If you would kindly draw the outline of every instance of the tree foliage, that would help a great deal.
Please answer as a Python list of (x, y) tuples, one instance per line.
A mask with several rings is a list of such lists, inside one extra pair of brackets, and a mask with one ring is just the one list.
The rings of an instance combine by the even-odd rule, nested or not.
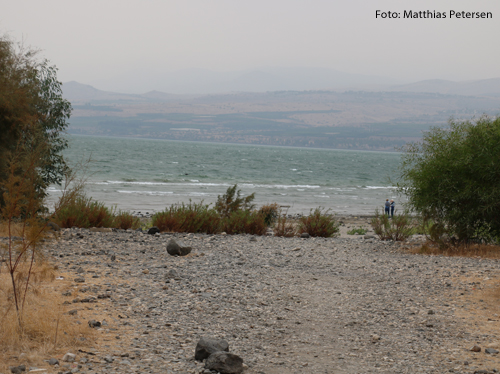
[[(6, 37), (0, 37), (0, 181), (4, 181), (7, 177), (8, 173), (7, 161), (15, 151), (16, 145), (20, 142), (35, 149), (42, 141), (46, 150), (43, 155), (38, 172), (42, 182), (39, 186), (39, 191), (43, 193), (48, 185), (52, 183), (60, 184), (67, 167), (60, 152), (69, 145), (62, 135), (67, 127), (71, 111), (71, 104), (62, 97), (61, 83), (56, 78), (57, 69), (46, 60), (38, 61), (37, 56), (37, 51), (25, 48), (15, 43)], [(0, 205), (3, 204), (0, 196)]]
[(408, 144), (404, 149), (400, 171), (399, 192), (406, 194), (408, 198), (408, 206), (414, 211), (420, 213), (427, 219), (431, 219), (442, 234), (447, 233), (463, 243), (472, 239), (489, 241), (498, 239), (500, 235), (500, 117), (495, 119), (484, 116), (476, 121), (458, 121), (450, 120), (448, 128), (433, 128), (424, 135), (422, 142)]

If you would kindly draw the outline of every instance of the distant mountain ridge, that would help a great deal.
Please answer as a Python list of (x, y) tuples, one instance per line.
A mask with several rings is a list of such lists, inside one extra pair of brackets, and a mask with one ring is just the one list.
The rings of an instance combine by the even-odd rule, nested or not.
[[(472, 81), (457, 82), (446, 80), (426, 80), (408, 84), (393, 85), (371, 84), (363, 84), (361, 78), (355, 77), (350, 82), (359, 79), (358, 84), (354, 84), (333, 91), (341, 92), (350, 90), (357, 91), (394, 92), (435, 93), (449, 95), (480, 96), (500, 96), (500, 78), (496, 78)], [(166, 102), (187, 100), (197, 97), (207, 95), (202, 93), (198, 94), (174, 94), (154, 90), (143, 94), (127, 94), (101, 90), (89, 85), (71, 81), (63, 84), (63, 96), (72, 103), (123, 102)], [(236, 92), (296, 91), (314, 90), (305, 88), (301, 90), (291, 88), (292, 86), (271, 73), (253, 72), (234, 78), (233, 82), (239, 82), (240, 90), (228, 90), (220, 92), (216, 92), (212, 94)], [(311, 87), (315, 87), (318, 77), (313, 74), (308, 82), (307, 77), (302, 76), (303, 81), (300, 86), (307, 87), (307, 81)], [(279, 86), (284, 89), (272, 89)], [(324, 87), (323, 90), (329, 91)]]
[(109, 91), (120, 92), (144, 92), (152, 90), (177, 94), (212, 94), (232, 92), (302, 91), (307, 90), (341, 90), (355, 88), (361, 85), (386, 85), (397, 84), (402, 82), (383, 77), (367, 75), (346, 73), (327, 68), (307, 68), (262, 67), (240, 71), (221, 72), (204, 69), (184, 69), (172, 72), (166, 71), (157, 71), (146, 69), (132, 71), (104, 80), (89, 82), (93, 85)]
[(425, 80), (409, 84), (392, 86), (389, 90), (392, 91), (417, 92), (423, 92), (460, 95), (473, 96), (500, 96), (500, 78), (493, 78), (481, 80), (456, 82), (447, 80)]
[(126, 94), (100, 90), (89, 85), (73, 81), (63, 83), (63, 96), (72, 103), (87, 103), (104, 101), (105, 102), (121, 102), (137, 102), (160, 101), (165, 102), (174, 101), (178, 101), (184, 98), (188, 99), (195, 96), (183, 95), (177, 95), (156, 91), (152, 91), (142, 94)]

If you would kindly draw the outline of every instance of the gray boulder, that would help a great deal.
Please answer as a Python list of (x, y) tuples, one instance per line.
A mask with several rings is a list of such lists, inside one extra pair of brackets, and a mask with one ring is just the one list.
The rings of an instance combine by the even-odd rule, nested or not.
[(244, 369), (243, 364), (243, 359), (237, 355), (223, 351), (218, 351), (211, 354), (208, 358), (205, 363), (205, 368), (210, 370), (214, 370), (222, 374), (238, 374), (242, 373)]
[(229, 352), (229, 346), (228, 342), (222, 339), (218, 339), (207, 337), (202, 337), (197, 344), (195, 351), (195, 360), (202, 361), (207, 358), (213, 353), (220, 351), (224, 351)]
[(184, 256), (190, 253), (192, 249), (192, 247), (184, 245), (181, 241), (177, 242), (173, 239), (172, 239), (168, 242), (167, 247), (167, 252), (172, 256), (176, 255), (180, 256)]

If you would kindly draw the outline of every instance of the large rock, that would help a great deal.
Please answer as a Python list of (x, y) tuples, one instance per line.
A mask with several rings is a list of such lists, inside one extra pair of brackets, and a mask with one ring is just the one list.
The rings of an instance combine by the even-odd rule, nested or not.
[(192, 249), (192, 247), (184, 245), (181, 241), (177, 242), (173, 239), (172, 239), (168, 242), (167, 247), (167, 252), (171, 255), (173, 255), (184, 256), (190, 253)]
[(151, 235), (155, 235), (156, 233), (160, 233), (160, 231), (158, 227), (154, 226), (150, 228), (147, 233)]
[(238, 374), (242, 373), (244, 369), (243, 364), (243, 359), (237, 355), (223, 351), (218, 351), (211, 354), (208, 358), (205, 363), (205, 368), (210, 370), (214, 370), (222, 374)]
[(197, 344), (195, 351), (195, 360), (202, 361), (207, 358), (213, 353), (220, 351), (229, 351), (229, 346), (228, 342), (222, 339), (218, 339), (206, 337), (202, 337)]

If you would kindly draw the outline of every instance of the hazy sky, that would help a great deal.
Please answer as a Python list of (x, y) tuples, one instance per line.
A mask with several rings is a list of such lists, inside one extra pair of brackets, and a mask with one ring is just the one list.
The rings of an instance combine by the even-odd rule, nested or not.
[[(247, 0), (0, 0), (0, 34), (8, 34), (14, 39), (43, 50), (43, 55), (59, 68), (59, 80), (64, 81), (75, 80), (86, 84), (140, 69), (173, 71), (186, 68), (204, 68), (219, 71), (239, 70), (262, 67), (326, 67), (350, 73), (386, 76), (409, 81), (434, 78), (464, 80), (500, 77), (498, 40), (500, 36), (500, 0), (396, 0)], [(445, 12), (445, 19), (404, 19), (404, 10)], [(492, 12), (493, 19), (449, 19), (451, 11)], [(376, 19), (376, 9), (401, 13), (401, 19)]]

